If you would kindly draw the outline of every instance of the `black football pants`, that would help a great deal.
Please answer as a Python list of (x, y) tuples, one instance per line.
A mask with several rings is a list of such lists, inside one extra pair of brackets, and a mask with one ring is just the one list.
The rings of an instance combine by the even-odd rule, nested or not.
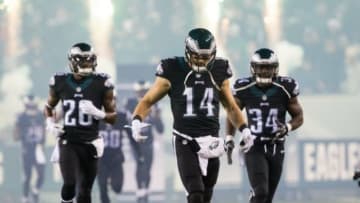
[(76, 196), (77, 203), (91, 203), (91, 192), (92, 188), (97, 172), (97, 165), (98, 159), (94, 158), (96, 154), (96, 150), (94, 146), (90, 144), (76, 143), (71, 143), (61, 139), (59, 140), (60, 160), (59, 162), (60, 166), (60, 170), (63, 178), (63, 184), (61, 192), (61, 197), (63, 202), (72, 202), (72, 199)]
[(213, 158), (208, 160), (207, 172), (207, 176), (202, 176), (199, 164), (198, 155), (190, 145), (188, 141), (181, 137), (175, 135), (175, 149), (179, 174), (187, 193), (187, 203), (210, 203), (211, 201), (214, 186), (216, 184), (219, 171), (219, 167), (220, 163), (219, 158)]
[(41, 164), (37, 163), (35, 155), (35, 148), (27, 148), (25, 146), (22, 152), (23, 154), (22, 158), (23, 162), (24, 177), (23, 188), (23, 196), (27, 198), (28, 196), (29, 198), (30, 188), (30, 184), (32, 176), (32, 169), (35, 168), (37, 174), (36, 178), (37, 177), (35, 185), (36, 190), (40, 190), (44, 182), (45, 168), (45, 164)]
[(103, 153), (105, 154), (104, 155), (99, 161), (98, 178), (97, 176), (98, 181), (98, 185), (100, 190), (100, 195), (101, 203), (110, 203), (110, 201), (108, 193), (108, 183), (110, 180), (110, 184), (113, 191), (118, 194), (122, 191), (123, 181), (124, 177), (123, 176), (123, 159), (121, 158), (116, 158), (116, 155)]
[(284, 144), (282, 143), (273, 144), (269, 143), (265, 144), (259, 143), (261, 144), (256, 144), (251, 148), (249, 152), (245, 154), (245, 162), (247, 170), (248, 176), (252, 190), (251, 192), (250, 203), (272, 203), (273, 198), (281, 176), (282, 172), (284, 157)]

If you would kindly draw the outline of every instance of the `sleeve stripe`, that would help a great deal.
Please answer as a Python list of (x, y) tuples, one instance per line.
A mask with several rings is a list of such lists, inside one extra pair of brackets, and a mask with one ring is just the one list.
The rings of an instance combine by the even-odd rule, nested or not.
[(241, 91), (255, 85), (256, 83), (257, 82), (253, 82), (247, 85), (242, 87), (236, 88), (235, 87), (234, 91), (238, 92), (236, 91)]
[(284, 86), (279, 84), (280, 83), (273, 82), (273, 84), (279, 87), (287, 94), (288, 98), (291, 98), (291, 94), (288, 92)]

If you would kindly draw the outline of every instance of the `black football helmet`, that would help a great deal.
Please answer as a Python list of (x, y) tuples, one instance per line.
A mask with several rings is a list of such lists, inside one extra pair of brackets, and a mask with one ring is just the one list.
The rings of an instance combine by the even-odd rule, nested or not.
[(273, 50), (266, 48), (262, 48), (255, 51), (255, 52), (252, 56), (250, 61), (251, 71), (252, 74), (255, 79), (257, 84), (263, 86), (264, 86), (268, 85), (272, 83), (274, 77), (276, 77), (278, 73), (279, 68), (278, 70), (279, 65), (278, 58)]
[(206, 29), (202, 28), (196, 28), (191, 30), (185, 40), (185, 58), (187, 62), (192, 69), (197, 72), (202, 72), (211, 69), (215, 60), (216, 52), (216, 46), (215, 39), (211, 32)]
[(32, 110), (37, 109), (37, 103), (35, 99), (35, 96), (32, 94), (28, 94), (30, 95), (26, 95), (23, 99), (24, 107), (25, 105), (25, 110)]
[(97, 65), (97, 57), (93, 49), (90, 44), (84, 43), (77, 43), (72, 46), (68, 54), (69, 66), (72, 72), (78, 74), (82, 76), (86, 76), (91, 74), (95, 72), (95, 68)]

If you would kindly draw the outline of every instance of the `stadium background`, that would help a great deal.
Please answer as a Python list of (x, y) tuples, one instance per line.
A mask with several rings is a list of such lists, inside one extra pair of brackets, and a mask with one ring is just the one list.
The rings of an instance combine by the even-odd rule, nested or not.
[[(21, 186), (20, 144), (13, 141), (12, 136), (13, 125), (16, 114), (22, 110), (22, 97), (29, 93), (34, 93), (42, 106), (47, 93), (48, 79), (54, 72), (68, 71), (66, 53), (71, 45), (80, 41), (90, 42), (96, 48), (99, 58), (98, 71), (103, 71), (112, 75), (118, 87), (119, 107), (126, 97), (133, 95), (132, 82), (142, 79), (150, 81), (154, 79), (155, 67), (161, 58), (184, 54), (184, 38), (189, 30), (196, 26), (207, 27), (215, 34), (219, 49), (219, 55), (227, 57), (231, 60), (235, 74), (235, 78), (249, 74), (248, 56), (257, 48), (267, 46), (273, 48), (279, 55), (281, 73), (296, 78), (300, 83), (302, 92), (300, 98), (304, 108), (305, 118), (304, 126), (292, 133), (288, 140), (285, 171), (276, 198), (276, 202), (308, 202), (351, 203), (360, 202), (360, 190), (351, 179), (356, 162), (360, 160), (360, 133), (357, 120), (360, 114), (360, 29), (356, 22), (359, 16), (360, 4), (357, 0), (338, 1), (332, 0), (305, 0), (301, 1), (279, 0), (128, 0), (115, 1), (107, 0), (67, 0), (59, 1), (31, 0), (0, 0), (0, 202), (20, 202)], [(162, 114), (166, 123), (166, 133), (157, 139), (151, 198), (156, 202), (184, 202), (184, 195), (179, 181), (171, 145), (171, 117), (167, 98), (160, 103), (163, 109)], [(244, 170), (237, 161), (230, 167), (222, 159), (221, 171), (214, 198), (214, 203), (246, 202), (249, 190)], [(48, 162), (46, 180), (41, 198), (44, 203), (58, 202), (59, 190), (61, 181), (56, 167)], [(135, 181), (134, 176), (134, 163), (126, 144), (124, 148), (127, 155), (124, 192), (119, 198), (121, 202), (134, 202)], [(49, 154), (54, 143), (54, 138), (48, 136), (47, 149)], [(94, 202), (98, 202), (98, 189), (94, 187)]]

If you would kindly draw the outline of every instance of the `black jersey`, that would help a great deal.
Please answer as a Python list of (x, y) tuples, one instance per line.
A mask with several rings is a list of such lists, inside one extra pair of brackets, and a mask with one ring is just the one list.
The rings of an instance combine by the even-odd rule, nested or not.
[(105, 121), (100, 121), (99, 128), (99, 135), (103, 137), (104, 141), (104, 153), (102, 158), (100, 159), (104, 162), (108, 162), (109, 160), (113, 160), (115, 159), (122, 162), (124, 161), (124, 156), (122, 148), (122, 140), (124, 136), (125, 131), (129, 132), (127, 131), (129, 130), (124, 128), (125, 125), (129, 124), (130, 116), (124, 111), (118, 111), (117, 113), (117, 117), (116, 122), (112, 125), (109, 124), (104, 122)]
[(16, 126), (19, 131), (19, 134), (21, 142), (24, 147), (29, 147), (34, 146), (38, 144), (44, 143), (45, 139), (45, 135), (44, 124), (45, 124), (44, 117), (41, 111), (38, 111), (33, 114), (29, 114), (25, 112), (21, 113), (17, 118), (16, 122)]
[(200, 73), (195, 72), (186, 64), (184, 57), (176, 57), (174, 58), (162, 60), (157, 69), (156, 75), (164, 78), (170, 81), (171, 85), (168, 95), (171, 101), (171, 107), (174, 119), (173, 128), (175, 130), (193, 137), (208, 135), (217, 135), (219, 130), (219, 99), (220, 89), (224, 80), (225, 80), (232, 76), (231, 69), (227, 60), (217, 58), (211, 70), (206, 72)]
[(103, 137), (105, 146), (105, 152), (108, 151), (117, 151), (121, 153), (122, 142), (123, 134), (124, 133), (126, 129), (123, 127), (129, 123), (129, 116), (127, 116), (126, 112), (122, 111), (118, 111), (117, 113), (117, 117), (116, 121), (113, 125), (106, 123), (103, 121), (100, 122), (99, 127), (99, 135)]
[(99, 121), (90, 115), (84, 114), (79, 111), (79, 102), (82, 100), (90, 100), (98, 109), (102, 109), (105, 92), (113, 89), (113, 84), (111, 83), (107, 74), (99, 73), (95, 73), (80, 80), (75, 80), (72, 73), (59, 73), (50, 78), (50, 87), (54, 90), (56, 97), (61, 100), (63, 113), (64, 125), (64, 129), (65, 133), (61, 136), (69, 141), (78, 142), (88, 142), (98, 137), (98, 127)]
[(253, 135), (266, 137), (272, 137), (274, 132), (277, 130), (276, 119), (282, 123), (285, 123), (286, 115), (290, 98), (295, 97), (299, 95), (299, 87), (297, 82), (293, 78), (277, 76), (271, 86), (261, 89), (251, 77), (238, 79), (233, 86), (233, 90), (234, 96), (240, 100), (241, 104), (241, 108), (246, 108), (248, 122)]

